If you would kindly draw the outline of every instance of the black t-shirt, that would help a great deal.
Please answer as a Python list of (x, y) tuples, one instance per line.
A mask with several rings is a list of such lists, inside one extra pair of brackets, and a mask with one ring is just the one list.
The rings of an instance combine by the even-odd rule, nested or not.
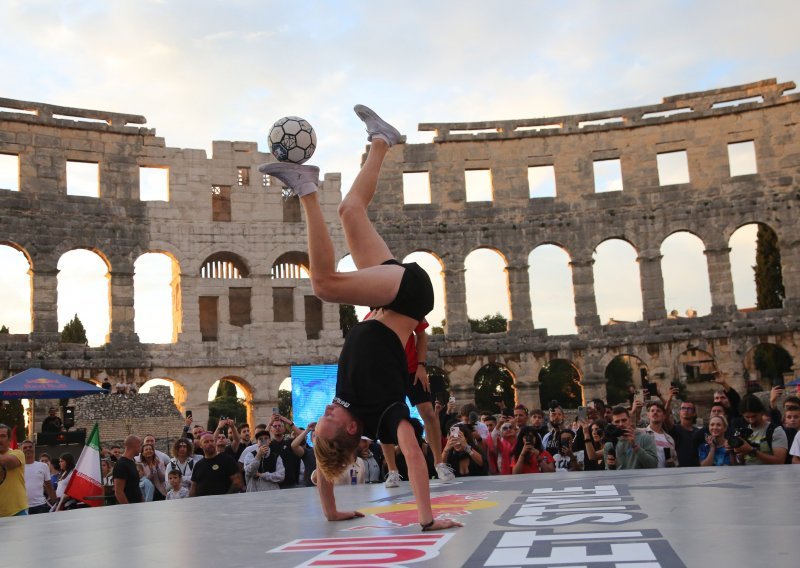
[(60, 432), (62, 428), (63, 424), (61, 418), (56, 416), (47, 416), (42, 423), (42, 432)]
[(363, 424), (363, 434), (384, 443), (397, 444), (397, 428), (402, 420), (409, 420), (420, 434), (421, 428), (419, 422), (410, 420), (410, 412), (405, 402), (405, 383), (407, 372), (407, 361), (404, 347), (396, 334), (379, 320), (368, 320), (355, 325), (348, 334), (340, 356), (337, 379), (335, 403), (344, 406)]
[(129, 503), (138, 503), (142, 502), (142, 497), (139, 485), (139, 475), (136, 465), (134, 461), (122, 455), (118, 459), (113, 468), (112, 477), (115, 479), (120, 479), (125, 480), (124, 493)]
[(700, 467), (698, 452), (699, 448), (705, 441), (704, 431), (698, 427), (691, 430), (686, 429), (677, 423), (673, 428), (667, 431), (667, 432), (675, 441), (679, 467)]
[(239, 473), (238, 467), (234, 459), (230, 454), (222, 453), (210, 458), (204, 458), (198, 461), (195, 465), (192, 474), (192, 482), (196, 484), (195, 496), (199, 496), (227, 494), (230, 489), (232, 483), (231, 476)]
[(269, 443), (271, 455), (280, 456), (282, 459), (285, 471), (285, 476), (284, 481), (278, 484), (282, 489), (296, 487), (298, 483), (301, 459), (295, 455), (291, 448), (292, 439), (285, 437), (280, 441), (273, 440)]

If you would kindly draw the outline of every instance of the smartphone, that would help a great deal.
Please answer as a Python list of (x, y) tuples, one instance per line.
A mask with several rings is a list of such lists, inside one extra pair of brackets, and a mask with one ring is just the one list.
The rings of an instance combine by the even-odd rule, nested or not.
[(585, 406), (580, 406), (578, 407), (577, 416), (577, 420), (583, 422), (587, 421), (587, 411)]
[(450, 437), (457, 438), (459, 437), (459, 433), (460, 429), (458, 427), (454, 426), (450, 428)]
[(785, 388), (785, 385), (783, 376), (781, 375), (782, 376), (773, 377), (772, 380), (772, 388), (776, 387)]
[(272, 414), (279, 414), (279, 410), (278, 407), (272, 407)]
[(185, 415), (186, 418), (191, 418), (193, 414), (192, 415), (192, 410), (186, 410)]
[(455, 404), (456, 400), (455, 397), (451, 396), (450, 398), (449, 396), (449, 403)]

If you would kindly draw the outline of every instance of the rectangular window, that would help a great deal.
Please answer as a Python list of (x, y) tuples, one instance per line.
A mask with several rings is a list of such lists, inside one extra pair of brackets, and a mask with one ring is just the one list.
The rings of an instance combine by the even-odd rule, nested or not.
[(688, 163), (688, 156), (685, 150), (662, 153), (657, 153), (657, 164), (659, 179), (660, 186), (690, 183), (690, 179)]
[(262, 174), (262, 187), (265, 188), (269, 187), (272, 185), (271, 176), (270, 176), (266, 174)]
[(491, 170), (486, 169), (465, 170), (466, 198), (466, 202), (484, 202), (493, 200), (492, 183)]
[(754, 140), (728, 144), (728, 152), (730, 171), (731, 177), (753, 174), (757, 174), (757, 165)]
[(403, 172), (403, 190), (404, 204), (430, 204), (431, 200), (429, 172)]
[(19, 191), (19, 156), (11, 154), (0, 154), (0, 189), (4, 189), (14, 191)]
[(294, 288), (273, 288), (273, 320), (276, 322), (294, 322)]
[(200, 328), (202, 341), (217, 341), (218, 331), (218, 296), (199, 296), (200, 320)]
[(232, 288), (229, 288), (229, 302), (230, 324), (236, 326), (242, 327), (251, 323), (251, 288)]
[(611, 159), (607, 160), (597, 160), (593, 162), (593, 167), (595, 187), (595, 193), (614, 192), (623, 190), (623, 184), (620, 159)]
[(250, 185), (250, 167), (237, 167), (237, 184), (241, 187), (245, 187)]
[(316, 296), (310, 295), (304, 296), (305, 310), (305, 327), (307, 335), (307, 339), (319, 339), (322, 328), (322, 303)]
[(90, 162), (67, 161), (66, 167), (67, 183), (67, 195), (95, 197), (99, 197), (99, 164)]
[(556, 197), (556, 185), (555, 174), (553, 165), (545, 165), (543, 166), (532, 166), (528, 168), (529, 198)]
[(140, 201), (169, 201), (169, 169), (166, 167), (140, 167), (139, 171), (140, 175)]
[(290, 197), (290, 198), (282, 200), (283, 204), (283, 223), (298, 223), (302, 221), (301, 214), (301, 208), (300, 199), (295, 197)]
[(229, 222), (232, 220), (231, 213), (231, 186), (212, 186), (212, 220), (215, 221)]

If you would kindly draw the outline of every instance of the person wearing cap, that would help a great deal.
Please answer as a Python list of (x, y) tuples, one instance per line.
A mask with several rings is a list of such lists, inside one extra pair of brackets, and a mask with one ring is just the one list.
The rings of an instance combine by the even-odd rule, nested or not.
[(364, 483), (380, 483), (381, 479), (381, 468), (370, 448), (370, 446), (373, 440), (366, 436), (361, 436), (357, 455), (364, 461)]
[(562, 407), (558, 401), (552, 400), (549, 406), (549, 430), (542, 439), (544, 449), (553, 456), (560, 452), (560, 433), (564, 427), (563, 424), (565, 416)]
[(254, 492), (280, 489), (279, 483), (283, 482), (285, 477), (285, 470), (282, 458), (277, 453), (270, 450), (270, 435), (268, 431), (264, 430), (256, 433), (256, 443), (257, 449), (254, 457), (245, 467), (246, 492)]

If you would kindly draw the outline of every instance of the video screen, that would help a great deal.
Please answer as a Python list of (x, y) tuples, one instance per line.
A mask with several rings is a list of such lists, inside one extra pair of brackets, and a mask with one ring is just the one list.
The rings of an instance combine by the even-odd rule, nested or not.
[[(324, 413), (326, 406), (331, 403), (335, 395), (335, 389), (338, 365), (317, 365), (291, 366), (292, 401), (293, 415), (293, 420), (298, 427), (303, 428), (309, 423), (317, 421)], [(409, 400), (405, 400), (410, 409), (412, 417), (421, 420), (420, 416), (416, 408), (411, 406)]]

